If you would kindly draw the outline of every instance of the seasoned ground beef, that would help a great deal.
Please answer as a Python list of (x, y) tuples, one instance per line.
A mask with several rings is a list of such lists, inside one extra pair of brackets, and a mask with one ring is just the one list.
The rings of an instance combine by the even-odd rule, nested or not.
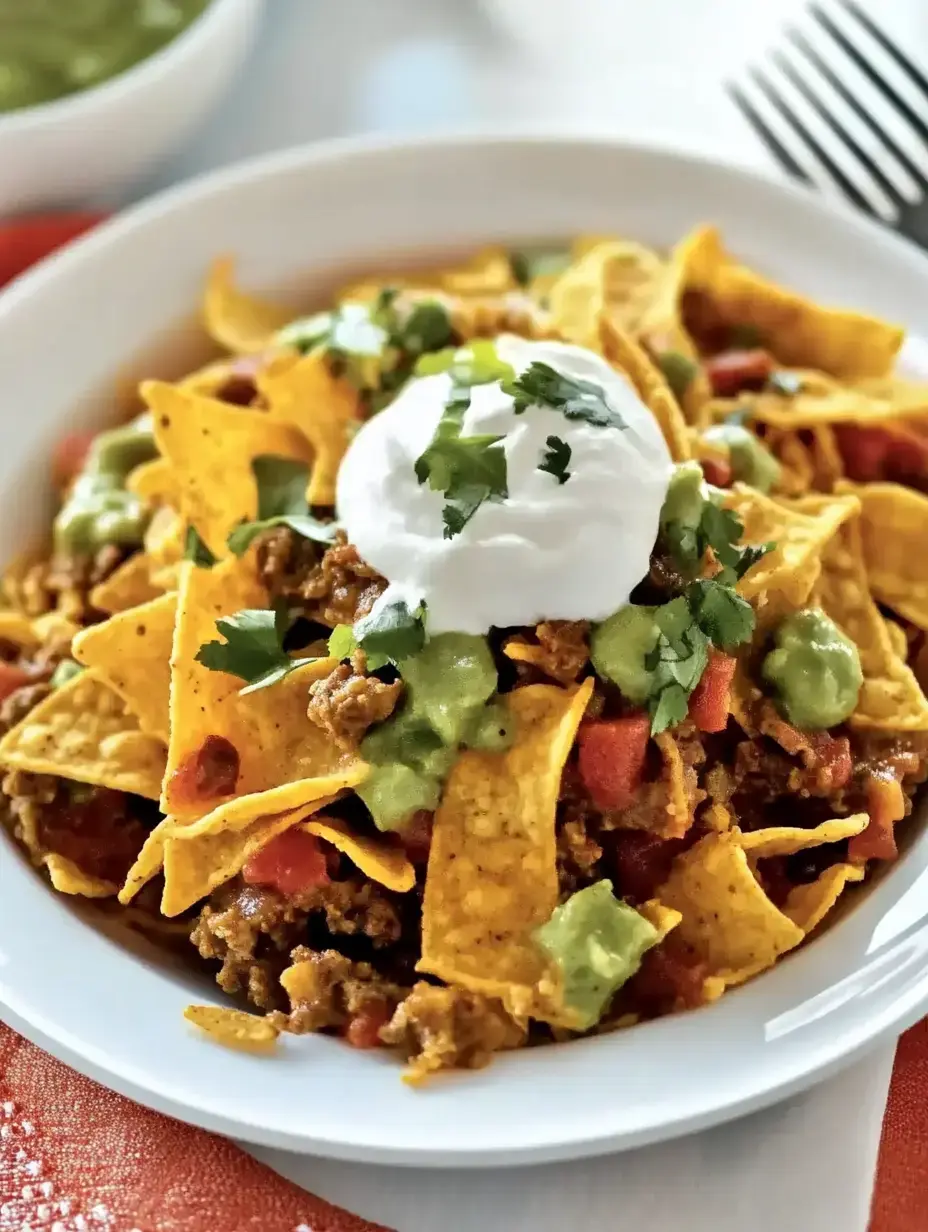
[(566, 685), (574, 683), (582, 672), (589, 659), (589, 623), (585, 621), (570, 621), (560, 620), (539, 623), (535, 630), (538, 643), (544, 652), (544, 657), (538, 660), (538, 665), (545, 674), (560, 683)]
[(59, 662), (70, 657), (70, 637), (60, 635), (51, 638), (28, 655), (11, 643), (3, 643), (0, 647), (0, 657), (5, 662), (13, 664), (27, 674), (29, 680), (6, 696), (0, 704), (0, 735), (16, 725), (52, 691), (49, 682)]
[(278, 527), (262, 534), (258, 540), (257, 555), (259, 574), (262, 581), (269, 590), (271, 598), (290, 597), (299, 592), (299, 588), (318, 563), (322, 552), (318, 545), (287, 527)]
[(351, 960), (334, 950), (316, 952), (305, 946), (297, 946), (291, 954), (291, 967), (283, 974), (290, 1002), (290, 1012), (272, 1014), (271, 1020), (279, 1029), (298, 1034), (323, 1030), (346, 1029), (359, 1016), (377, 1012), (384, 1022), (389, 1018), (404, 992), (398, 986), (379, 977), (370, 964)]
[(49, 695), (52, 691), (49, 683), (41, 681), (24, 685), (10, 693), (0, 704), (0, 733), (5, 733), (22, 721), (30, 711)]
[(318, 547), (287, 528), (280, 528), (264, 535), (259, 545), (258, 557), (260, 573), (273, 598), (284, 598), (302, 609), (306, 616), (331, 627), (340, 624), (351, 624), (369, 612), (386, 586), (386, 580), (362, 561), (355, 547), (347, 543), (343, 533), (339, 532), (335, 543), (320, 556)]
[(307, 713), (310, 720), (328, 734), (343, 748), (350, 750), (356, 748), (364, 734), (371, 725), (383, 721), (393, 712), (402, 691), (402, 682), (386, 683), (366, 673), (366, 660), (363, 652), (358, 651), (352, 656), (350, 664), (341, 663), (324, 679), (314, 682), (311, 687)]
[(591, 883), (597, 879), (597, 871), (602, 852), (599, 842), (589, 833), (588, 828), (595, 824), (588, 815), (575, 811), (573, 816), (568, 815), (565, 820), (559, 822), (557, 833), (557, 861), (559, 890), (562, 898)]
[(234, 993), (244, 992), (260, 1008), (277, 1008), (282, 997), (276, 983), (289, 951), (305, 939), (309, 918), (320, 914), (330, 934), (363, 935), (378, 949), (392, 944), (401, 936), (401, 922), (395, 906), (380, 887), (359, 877), (330, 882), (298, 896), (286, 897), (269, 888), (247, 885), (239, 876), (215, 893), (203, 907), (190, 936), (202, 957), (222, 962), (216, 978), (223, 990)]
[(423, 1078), (433, 1071), (449, 1068), (478, 1068), (488, 1063), (494, 1052), (519, 1046), (524, 1042), (526, 1033), (505, 1011), (499, 1002), (458, 987), (436, 986), (418, 981), (399, 1005), (391, 1020), (380, 1032), (380, 1038), (386, 1044), (399, 1046), (410, 1061), (410, 1078)]

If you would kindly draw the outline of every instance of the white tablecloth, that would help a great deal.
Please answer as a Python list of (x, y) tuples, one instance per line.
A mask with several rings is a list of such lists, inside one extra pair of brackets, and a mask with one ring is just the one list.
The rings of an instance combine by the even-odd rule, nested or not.
[[(253, 153), (322, 137), (362, 132), (418, 132), (454, 128), (552, 128), (617, 133), (679, 145), (769, 169), (767, 156), (724, 95), (720, 82), (759, 53), (804, 6), (797, 0), (443, 0), (270, 0), (263, 39), (233, 96), (198, 139), (150, 187), (156, 187)], [(622, 1156), (536, 1169), (461, 1172), (390, 1169), (327, 1162), (256, 1149), (253, 1153), (295, 1181), (359, 1213), (407, 1232), (562, 1232), (563, 1228), (679, 1232), (863, 1232), (892, 1057), (886, 1046), (864, 1063), (799, 1098), (730, 1126)], [(928, 47), (928, 11), (921, 0), (882, 0), (879, 11), (909, 47)]]

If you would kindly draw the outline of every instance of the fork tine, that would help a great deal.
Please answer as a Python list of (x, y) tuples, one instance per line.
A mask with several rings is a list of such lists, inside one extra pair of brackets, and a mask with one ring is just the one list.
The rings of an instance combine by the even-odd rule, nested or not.
[(803, 123), (790, 105), (763, 74), (756, 68), (751, 70), (751, 74), (759, 87), (771, 103), (810, 150), (847, 197), (861, 210), (871, 215), (876, 213), (872, 204), (827, 152)]
[(928, 100), (928, 80), (919, 68), (906, 56), (853, 0), (842, 0), (843, 6), (859, 23), (881, 47), (892, 60), (909, 75), (924, 96)]
[(892, 203), (898, 208), (907, 204), (898, 190), (868, 153), (839, 120), (832, 116), (811, 88), (781, 52), (776, 52), (772, 57), (785, 76), (812, 107), (822, 120), (855, 156), (870, 174)]
[(812, 184), (811, 178), (805, 170), (794, 158), (739, 88), (733, 83), (725, 82), (725, 89), (739, 110), (766, 146), (778, 164), (792, 177), (808, 184)]
[[(842, 49), (848, 57), (886, 99), (892, 103), (922, 140), (928, 142), (928, 126), (896, 89), (888, 83), (879, 75), (818, 4), (812, 3), (809, 9), (811, 14)], [(901, 54), (872, 23), (865, 23), (866, 27), (876, 36), (879, 43), (896, 62), (922, 81), (928, 97), (928, 83)], [(854, 12), (857, 17), (864, 17), (856, 8), (848, 6), (848, 10)]]
[(861, 122), (865, 124), (922, 191), (928, 190), (928, 177), (919, 169), (911, 158), (898, 144), (890, 134), (881, 129), (869, 112), (861, 105), (801, 32), (794, 28), (786, 30), (786, 36), (818, 71)]

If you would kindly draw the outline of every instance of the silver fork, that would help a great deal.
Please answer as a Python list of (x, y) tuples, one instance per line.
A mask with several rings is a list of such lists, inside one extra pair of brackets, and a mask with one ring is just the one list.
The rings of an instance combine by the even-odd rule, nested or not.
[[(842, 146), (846, 161), (856, 169), (853, 179), (802, 118), (769, 71), (750, 69), (750, 78), (793, 141), (798, 142), (846, 197), (863, 211), (883, 221), (923, 247), (928, 247), (928, 152), (928, 125), (893, 84), (885, 79), (868, 58), (868, 48), (879, 47), (909, 81), (917, 94), (928, 102), (928, 78), (852, 0), (838, 0), (861, 39), (858, 47), (820, 4), (811, 3), (807, 11), (824, 35), (829, 52), (829, 62), (798, 28), (786, 30), (787, 47), (772, 54), (773, 63), (798, 96), (805, 101), (831, 135), (826, 139), (833, 150), (832, 137)], [(725, 83), (729, 95), (783, 169), (796, 178), (816, 185), (816, 177), (797, 159), (745, 91), (735, 83)], [(842, 80), (840, 64), (853, 64), (919, 140), (906, 142), (905, 150)], [(915, 192), (906, 196), (828, 104), (824, 81), (911, 180)], [(875, 198), (881, 193), (890, 205), (887, 211)], [(831, 51), (840, 53), (832, 62)]]

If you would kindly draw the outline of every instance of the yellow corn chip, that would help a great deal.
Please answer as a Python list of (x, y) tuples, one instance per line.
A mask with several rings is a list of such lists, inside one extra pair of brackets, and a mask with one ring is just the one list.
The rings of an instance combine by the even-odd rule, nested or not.
[(928, 630), (928, 547), (925, 537), (928, 526), (928, 497), (907, 487), (892, 483), (871, 483), (851, 488), (861, 501), (860, 531), (863, 555), (870, 588), (875, 598), (920, 628)]
[(928, 414), (928, 399), (914, 400), (906, 396), (906, 392), (886, 381), (843, 384), (818, 372), (807, 370), (797, 370), (789, 373), (801, 382), (801, 388), (793, 395), (781, 394), (772, 389), (740, 395), (736, 400), (720, 400), (713, 404), (713, 418), (720, 417), (726, 408), (730, 411), (734, 401), (739, 406), (750, 410), (751, 419), (774, 428), (795, 431), (826, 425), (851, 424), (862, 426), (910, 424), (914, 419), (924, 422)]
[(297, 316), (296, 312), (281, 305), (269, 302), (241, 291), (234, 282), (234, 261), (227, 257), (214, 260), (209, 271), (202, 304), (203, 319), (206, 332), (219, 345), (236, 354), (247, 354), (261, 351), (272, 345), (277, 331)]
[(48, 872), (51, 883), (54, 889), (61, 893), (90, 898), (113, 897), (119, 888), (111, 882), (85, 874), (72, 860), (57, 853), (50, 852), (44, 855), (42, 860)]
[[(241, 559), (231, 558), (209, 570), (186, 566), (182, 571), (172, 663), (171, 698), (171, 737), (161, 811), (186, 819), (209, 813), (217, 830), (234, 819), (244, 825), (255, 818), (293, 809), (339, 789), (330, 787), (331, 776), (339, 776), (339, 787), (350, 787), (362, 779), (367, 768), (356, 756), (343, 751), (306, 716), (309, 683), (330, 673), (335, 663), (325, 658), (300, 668), (271, 687), (241, 695), (242, 679), (204, 666), (194, 659), (202, 644), (220, 639), (214, 621), (242, 609), (268, 607), (268, 592), (255, 577), (252, 554)], [(173, 773), (195, 756), (210, 736), (227, 740), (239, 754), (239, 771), (234, 799), (192, 803), (179, 789)]]
[(691, 442), (683, 415), (663, 376), (640, 346), (607, 315), (600, 318), (602, 352), (612, 365), (626, 376), (639, 396), (655, 417), (674, 461), (685, 461), (691, 457)]
[(156, 510), (146, 531), (143, 545), (144, 553), (148, 557), (152, 584), (166, 591), (176, 590), (178, 580), (178, 569), (184, 553), (185, 523), (180, 513), (168, 506), (163, 506)]
[(181, 487), (171, 462), (166, 457), (159, 457), (137, 466), (129, 475), (126, 482), (126, 489), (146, 500), (155, 503), (169, 504), (175, 506), (179, 503)]
[(262, 411), (233, 407), (162, 382), (148, 381), (141, 386), (142, 395), (153, 414), (155, 436), (161, 453), (170, 461), (178, 488), (178, 507), (188, 525), (193, 525), (216, 556), (227, 555), (226, 538), (239, 522), (256, 518), (258, 507), (257, 486), (250, 466), (254, 458), (264, 454), (309, 461), (310, 448), (293, 428)]
[(52, 640), (62, 642), (71, 640), (79, 630), (79, 626), (58, 610), (54, 610), (43, 614), (32, 621), (32, 628), (39, 642), (43, 644)]
[(267, 417), (282, 426), (297, 428), (313, 447), (314, 458), (306, 500), (312, 505), (334, 505), (337, 473), (353, 431), (360, 422), (360, 405), (358, 392), (347, 380), (334, 377), (330, 372), (324, 352), (318, 349), (302, 357), (282, 356), (271, 362), (259, 378), (259, 387), (268, 403)]
[(506, 753), (464, 751), (451, 771), (435, 818), (423, 906), (422, 957), (416, 969), (492, 997), (499, 997), (515, 1018), (536, 1017), (570, 1026), (571, 1016), (562, 1006), (546, 960), (532, 938), (533, 931), (549, 918), (558, 900), (555, 840), (555, 812), (562, 770), (592, 690), (592, 679), (572, 691), (541, 683), (514, 690), (503, 698), (517, 726), (514, 742)]
[(776, 500), (742, 484), (735, 484), (726, 500), (725, 505), (737, 514), (744, 526), (743, 542), (751, 544), (774, 542), (776, 547), (749, 570), (739, 584), (740, 594), (762, 607), (770, 602), (773, 595), (780, 595), (792, 606), (801, 607), (806, 603), (818, 577), (822, 550), (833, 539), (840, 526), (858, 512), (859, 502), (852, 496), (820, 497), (807, 511), (802, 502), (787, 503)]
[(884, 622), (890, 642), (895, 653), (899, 658), (906, 660), (908, 656), (908, 640), (904, 628), (894, 620), (884, 616)]
[(600, 347), (600, 318), (605, 317), (622, 331), (635, 335), (653, 302), (659, 286), (666, 273), (666, 262), (651, 250), (631, 241), (609, 240), (597, 244), (569, 266), (554, 282), (549, 291), (549, 306), (555, 327), (566, 340), (598, 351)]
[(109, 620), (82, 630), (72, 641), (72, 654), (77, 661), (89, 667), (121, 697), (143, 732), (158, 737), (166, 744), (168, 740), (169, 724), (170, 662), (177, 605), (176, 594), (168, 594), (112, 616)]
[(850, 720), (852, 726), (898, 731), (928, 730), (928, 702), (912, 671), (896, 653), (882, 616), (871, 595), (863, 554), (859, 518), (846, 523), (824, 550), (821, 573), (815, 591), (816, 601), (858, 647), (864, 679), (857, 706)]
[(401, 847), (390, 845), (387, 840), (353, 834), (348, 824), (337, 818), (323, 815), (305, 823), (303, 827), (307, 832), (330, 843), (350, 859), (364, 875), (393, 891), (404, 893), (412, 889), (415, 884), (415, 870)]
[(859, 813), (850, 816), (826, 821), (813, 828), (803, 828), (782, 826), (770, 827), (740, 834), (738, 840), (740, 845), (752, 861), (777, 856), (787, 856), (809, 848), (850, 838), (862, 832), (870, 822), (867, 813)]
[(183, 912), (240, 872), (252, 855), (281, 833), (291, 828), (325, 803), (331, 802), (329, 798), (275, 815), (258, 817), (241, 829), (205, 830), (198, 823), (185, 827), (173, 822), (163, 841), (164, 888), (161, 901), (161, 914), (170, 918)]
[(38, 774), (42, 773), (157, 799), (165, 765), (164, 743), (141, 732), (135, 718), (128, 713), (122, 699), (92, 671), (86, 670), (55, 690), (0, 740), (0, 764)]
[(201, 1005), (189, 1005), (184, 1012), (184, 1018), (219, 1043), (240, 1050), (265, 1052), (273, 1046), (279, 1034), (278, 1029), (264, 1017), (225, 1007)]
[(840, 378), (882, 377), (890, 371), (905, 334), (901, 328), (855, 312), (825, 308), (758, 275), (725, 252), (717, 229), (705, 226), (696, 235), (697, 252), (689, 260), (686, 290), (704, 292), (721, 320), (733, 326), (755, 326), (763, 343), (782, 364), (791, 367), (816, 369)]
[(141, 605), (160, 596), (164, 592), (151, 581), (151, 564), (146, 552), (137, 552), (121, 564), (107, 578), (92, 589), (89, 596), (91, 604), (99, 610), (113, 614)]
[(661, 940), (681, 922), (682, 914), (678, 911), (663, 904), (655, 898), (641, 904), (635, 908), (658, 932)]
[(794, 887), (790, 892), (783, 907), (783, 912), (807, 935), (815, 929), (836, 903), (845, 887), (850, 883), (861, 881), (865, 875), (865, 868), (843, 863), (825, 869), (814, 882)]
[(508, 252), (504, 248), (493, 246), (479, 250), (463, 264), (439, 272), (437, 280), (440, 287), (450, 294), (465, 296), (487, 296), (500, 295), (517, 288)]
[(11, 610), (2, 610), (0, 614), (0, 639), (10, 642), (25, 649), (34, 648), (40, 640), (34, 629), (33, 621), (19, 611)]

